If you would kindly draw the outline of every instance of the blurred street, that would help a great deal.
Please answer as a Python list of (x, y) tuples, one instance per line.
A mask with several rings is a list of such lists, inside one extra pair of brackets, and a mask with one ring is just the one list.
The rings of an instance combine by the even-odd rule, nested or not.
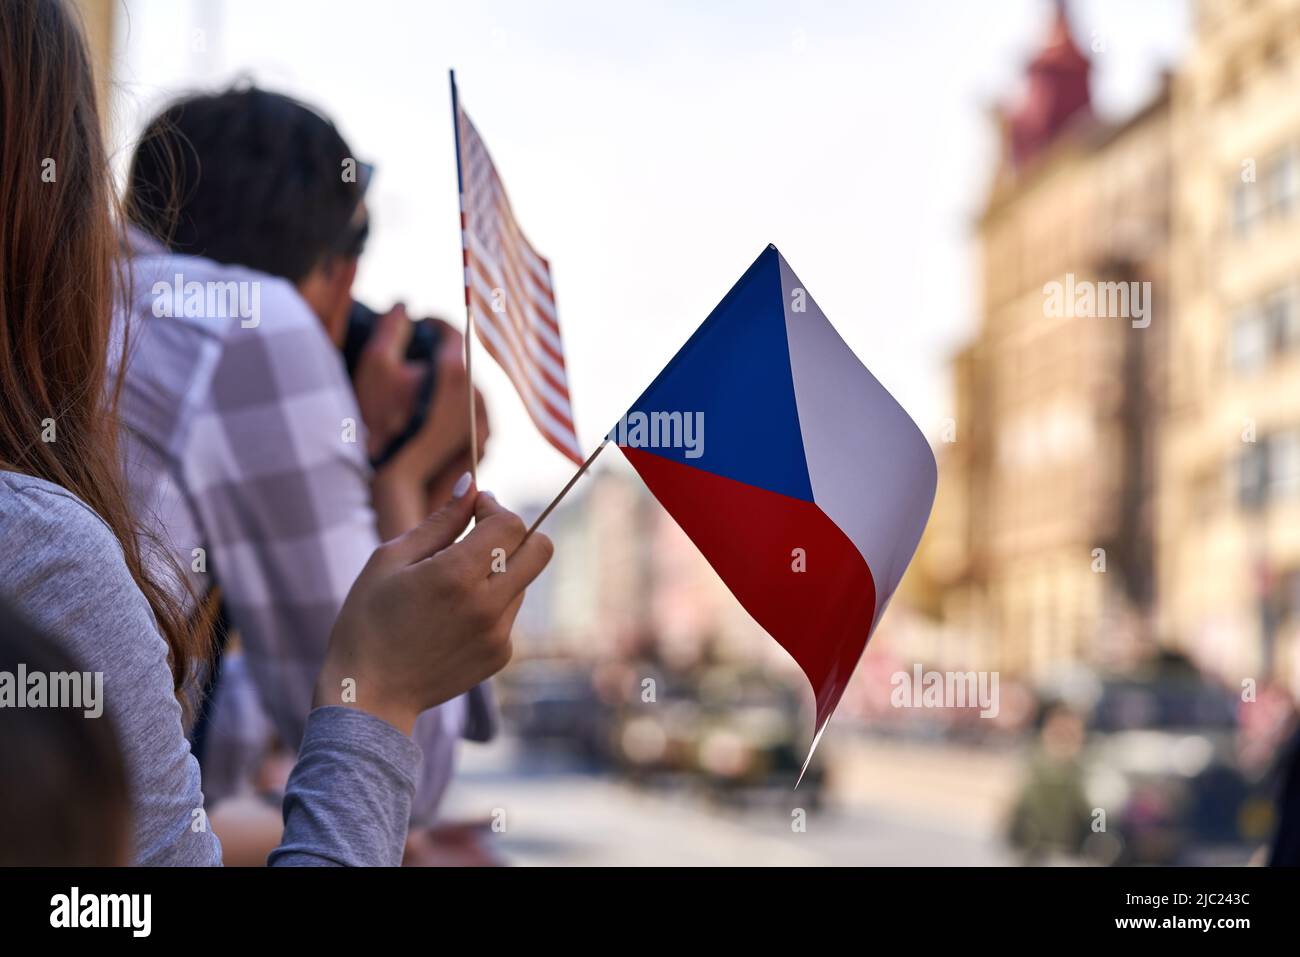
[[(516, 741), (508, 738), (491, 745), (465, 748), (446, 812), (450, 820), (491, 820), (497, 809), (504, 811), (505, 828), (491, 840), (506, 863), (517, 865), (618, 865), (647, 866), (764, 865), (807, 866), (948, 864), (953, 865), (1001, 865), (1015, 863), (992, 829), (985, 788), (963, 789), (938, 785), (960, 767), (946, 747), (911, 759), (888, 775), (867, 766), (867, 755), (882, 756), (875, 747), (862, 749), (861, 761), (850, 761), (857, 797), (853, 805), (828, 795), (827, 807), (808, 813), (806, 833), (793, 833), (791, 810), (800, 807), (799, 791), (774, 795), (764, 804), (741, 809), (716, 803), (688, 788), (646, 789), (587, 770), (558, 756), (524, 764)], [(970, 760), (982, 763), (988, 759), (971, 753)]]

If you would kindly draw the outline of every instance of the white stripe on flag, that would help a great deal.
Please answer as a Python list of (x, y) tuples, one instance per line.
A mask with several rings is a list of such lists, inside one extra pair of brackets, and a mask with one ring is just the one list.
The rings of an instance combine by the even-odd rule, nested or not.
[(563, 349), (549, 266), (528, 241), (515, 218), (503, 184), (483, 140), (462, 108), (456, 118), (460, 144), (462, 243), (466, 255), (465, 284), (470, 308), (480, 337), (512, 381), (535, 424), (552, 443), (579, 462), (583, 456), (571, 423), (573, 419)]
[[(522, 375), (528, 387), (534, 394), (543, 398), (559, 413), (572, 420), (572, 412), (567, 395), (559, 392), (542, 378), (534, 365), (521, 358), (520, 353), (516, 346), (517, 341), (500, 316), (490, 311), (486, 312), (480, 308), (477, 314), (484, 317), (492, 324), (497, 341), (503, 341), (509, 357), (515, 365), (517, 374), (522, 363)], [(515, 386), (520, 387), (518, 379)]]
[[(518, 317), (511, 315), (510, 329), (513, 341), (519, 342), (519, 336), (523, 335), (524, 345), (530, 357), (540, 365), (559, 383), (564, 383), (566, 378), (566, 369), (539, 345), (538, 338), (547, 338), (549, 332), (549, 340), (554, 348), (559, 351), (559, 340), (548, 330), (543, 330), (534, 322), (521, 321)], [(496, 290), (502, 287), (489, 287), (482, 277), (470, 266), (470, 281), (472, 286), (487, 303), (495, 305), (497, 301)], [(511, 298), (507, 293), (501, 302), (505, 310), (509, 314), (512, 303)]]
[[(573, 432), (564, 424), (555, 419), (530, 391), (521, 389), (520, 392), (528, 411), (538, 426), (566, 448), (581, 458), (581, 452), (577, 447)], [(482, 310), (475, 307), (476, 329), (483, 338), (488, 341), (508, 366), (507, 372), (518, 387), (520, 376), (516, 365), (493, 322)]]

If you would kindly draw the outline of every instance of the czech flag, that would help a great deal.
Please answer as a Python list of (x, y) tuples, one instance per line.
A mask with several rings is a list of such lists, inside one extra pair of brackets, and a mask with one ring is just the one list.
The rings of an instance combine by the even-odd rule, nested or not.
[(843, 341), (774, 246), (768, 246), (610, 433), (653, 494), (681, 526), (745, 609), (800, 664), (816, 696), (816, 726), (809, 759), (920, 540), (934, 500), (938, 470), (930, 446), (914, 422)]

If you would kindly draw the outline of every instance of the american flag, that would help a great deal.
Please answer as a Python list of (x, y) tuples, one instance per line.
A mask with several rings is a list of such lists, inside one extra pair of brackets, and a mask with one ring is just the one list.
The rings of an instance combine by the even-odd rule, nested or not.
[(579, 465), (584, 457), (575, 432), (561, 335), (549, 262), (537, 253), (519, 228), (500, 177), (478, 131), (459, 104), (453, 76), (452, 89), (456, 129), (466, 304), (481, 343), (508, 374), (536, 426), (554, 447)]

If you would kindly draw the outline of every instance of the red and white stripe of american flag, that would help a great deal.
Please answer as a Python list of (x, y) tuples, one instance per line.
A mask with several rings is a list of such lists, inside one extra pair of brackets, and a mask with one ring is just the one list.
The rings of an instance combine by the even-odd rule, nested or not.
[(584, 460), (574, 427), (562, 341), (549, 262), (535, 251), (518, 226), (500, 177), (480, 136), (464, 110), (457, 106), (458, 143), (462, 183), (460, 199), (467, 310), (471, 310), (480, 342), (499, 363), (513, 383), (534, 423), (554, 447), (580, 466)]

